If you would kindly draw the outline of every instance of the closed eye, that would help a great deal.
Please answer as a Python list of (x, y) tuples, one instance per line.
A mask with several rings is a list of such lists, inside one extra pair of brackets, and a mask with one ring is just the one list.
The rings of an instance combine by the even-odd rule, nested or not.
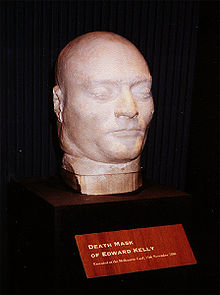
[(139, 98), (143, 99), (151, 97), (151, 92), (149, 88), (146, 88), (136, 87), (132, 89), (132, 93), (135, 99), (136, 97), (137, 99)]
[(92, 89), (91, 88), (90, 93), (93, 95), (99, 97), (105, 96), (109, 95), (109, 91), (104, 87), (97, 87)]

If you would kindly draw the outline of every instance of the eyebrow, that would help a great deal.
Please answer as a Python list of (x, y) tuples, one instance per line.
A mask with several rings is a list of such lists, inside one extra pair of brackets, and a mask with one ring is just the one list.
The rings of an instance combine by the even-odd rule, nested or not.
[(139, 78), (132, 80), (132, 86), (136, 84), (147, 83), (151, 85), (152, 83), (152, 78), (149, 79), (148, 77), (146, 78), (139, 79), (141, 78)]
[(137, 76), (129, 80), (121, 80), (123, 79), (118, 80), (110, 79), (96, 80), (88, 81), (90, 85), (91, 84), (120, 84), (124, 82), (126, 83), (126, 82), (132, 85), (140, 83), (144, 83), (144, 82), (148, 83), (152, 83), (152, 78), (150, 78), (147, 76)]
[(136, 83), (146, 82), (150, 82), (151, 84), (152, 80), (152, 78), (150, 75), (150, 79), (148, 76), (137, 76), (133, 78), (131, 82), (135, 84)]

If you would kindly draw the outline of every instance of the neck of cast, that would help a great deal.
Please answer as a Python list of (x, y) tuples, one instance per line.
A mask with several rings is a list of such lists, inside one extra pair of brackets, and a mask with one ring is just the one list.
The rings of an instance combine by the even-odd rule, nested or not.
[(114, 164), (109, 163), (97, 162), (88, 158), (82, 157), (78, 157), (68, 154), (64, 154), (62, 164), (62, 175), (66, 183), (70, 186), (79, 191), (83, 194), (92, 195), (102, 195), (117, 194), (129, 192), (136, 190), (142, 185), (142, 180), (140, 170), (140, 156), (135, 159), (125, 163), (120, 163)]

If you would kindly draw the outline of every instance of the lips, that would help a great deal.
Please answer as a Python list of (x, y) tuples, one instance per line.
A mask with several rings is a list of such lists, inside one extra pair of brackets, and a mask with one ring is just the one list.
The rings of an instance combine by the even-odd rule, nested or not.
[(132, 136), (132, 137), (136, 136), (140, 136), (144, 134), (144, 132), (142, 130), (138, 129), (120, 129), (122, 130), (117, 130), (113, 132), (114, 135), (124, 137), (128, 137)]

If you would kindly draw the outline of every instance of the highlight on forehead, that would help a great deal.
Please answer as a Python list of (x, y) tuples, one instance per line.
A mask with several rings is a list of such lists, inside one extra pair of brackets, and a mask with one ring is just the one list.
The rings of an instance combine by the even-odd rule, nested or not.
[[(76, 56), (76, 59), (84, 56), (89, 56), (96, 52), (96, 48), (99, 44), (103, 44), (104, 39), (106, 41), (112, 42), (116, 44), (121, 44), (125, 46), (130, 49), (132, 49), (139, 52), (137, 48), (129, 41), (123, 37), (119, 35), (109, 32), (92, 32), (80, 36), (76, 38), (66, 45), (61, 52), (58, 58), (56, 66), (56, 82), (59, 86), (63, 84), (63, 77), (66, 70), (68, 66), (68, 61), (74, 56)], [(77, 64), (77, 60), (76, 60), (75, 65)], [(75, 70), (77, 73), (77, 68)]]

